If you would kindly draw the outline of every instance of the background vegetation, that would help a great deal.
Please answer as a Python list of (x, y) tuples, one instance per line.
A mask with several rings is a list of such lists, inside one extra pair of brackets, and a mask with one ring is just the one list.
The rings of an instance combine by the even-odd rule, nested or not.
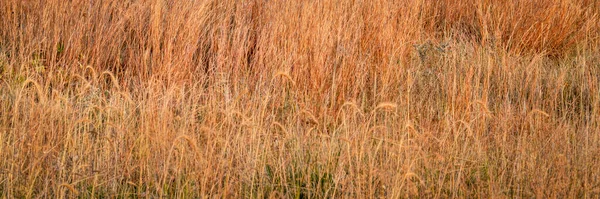
[(317, 198), (490, 197), (591, 198), (600, 196), (600, 5), (596, 0), (293, 0), (286, 1), (270, 0), (122, 1), (2, 0), (0, 6), (0, 198), (134, 197)]

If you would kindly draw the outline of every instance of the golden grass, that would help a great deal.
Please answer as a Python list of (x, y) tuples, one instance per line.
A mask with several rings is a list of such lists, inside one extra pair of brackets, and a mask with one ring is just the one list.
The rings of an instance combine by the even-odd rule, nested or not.
[(142, 197), (213, 198), (316, 198), (331, 197), (354, 198), (474, 198), (534, 197), (545, 198), (597, 198), (600, 193), (600, 3), (592, 0), (473, 0), (405, 1), (379, 0), (269, 1), (265, 0), (139, 1), (57, 1), (3, 0), (0, 4), (0, 198)]

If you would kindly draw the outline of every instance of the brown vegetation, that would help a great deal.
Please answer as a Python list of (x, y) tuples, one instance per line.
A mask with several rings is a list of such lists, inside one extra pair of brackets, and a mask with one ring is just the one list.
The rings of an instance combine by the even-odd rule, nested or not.
[(592, 0), (405, 0), (300, 0), (278, 1), (273, 0), (125, 1), (1, 0), (0, 8), (0, 198), (45, 197), (54, 198), (87, 197), (141, 197), (312, 198), (335, 197), (351, 198), (454, 197), (466, 198), (511, 197), (567, 198), (600, 197), (600, 2)]

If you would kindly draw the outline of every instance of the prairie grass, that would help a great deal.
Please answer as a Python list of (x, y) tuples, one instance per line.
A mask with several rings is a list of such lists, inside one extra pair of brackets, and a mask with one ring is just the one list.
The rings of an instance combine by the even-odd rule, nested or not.
[(128, 1), (1, 0), (0, 12), (0, 198), (102, 198), (125, 197), (172, 198), (482, 198), (600, 198), (600, 2), (592, 0), (424, 0), (372, 0), (274, 1), (270, 0)]

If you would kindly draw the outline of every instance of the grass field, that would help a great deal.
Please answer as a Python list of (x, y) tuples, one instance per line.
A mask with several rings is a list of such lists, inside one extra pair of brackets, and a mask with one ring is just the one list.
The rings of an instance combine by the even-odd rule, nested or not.
[(593, 0), (187, 0), (113, 0), (95, 1), (73, 0), (1, 0), (0, 5), (0, 198), (138, 198), (532, 198), (600, 198), (600, 2)]

